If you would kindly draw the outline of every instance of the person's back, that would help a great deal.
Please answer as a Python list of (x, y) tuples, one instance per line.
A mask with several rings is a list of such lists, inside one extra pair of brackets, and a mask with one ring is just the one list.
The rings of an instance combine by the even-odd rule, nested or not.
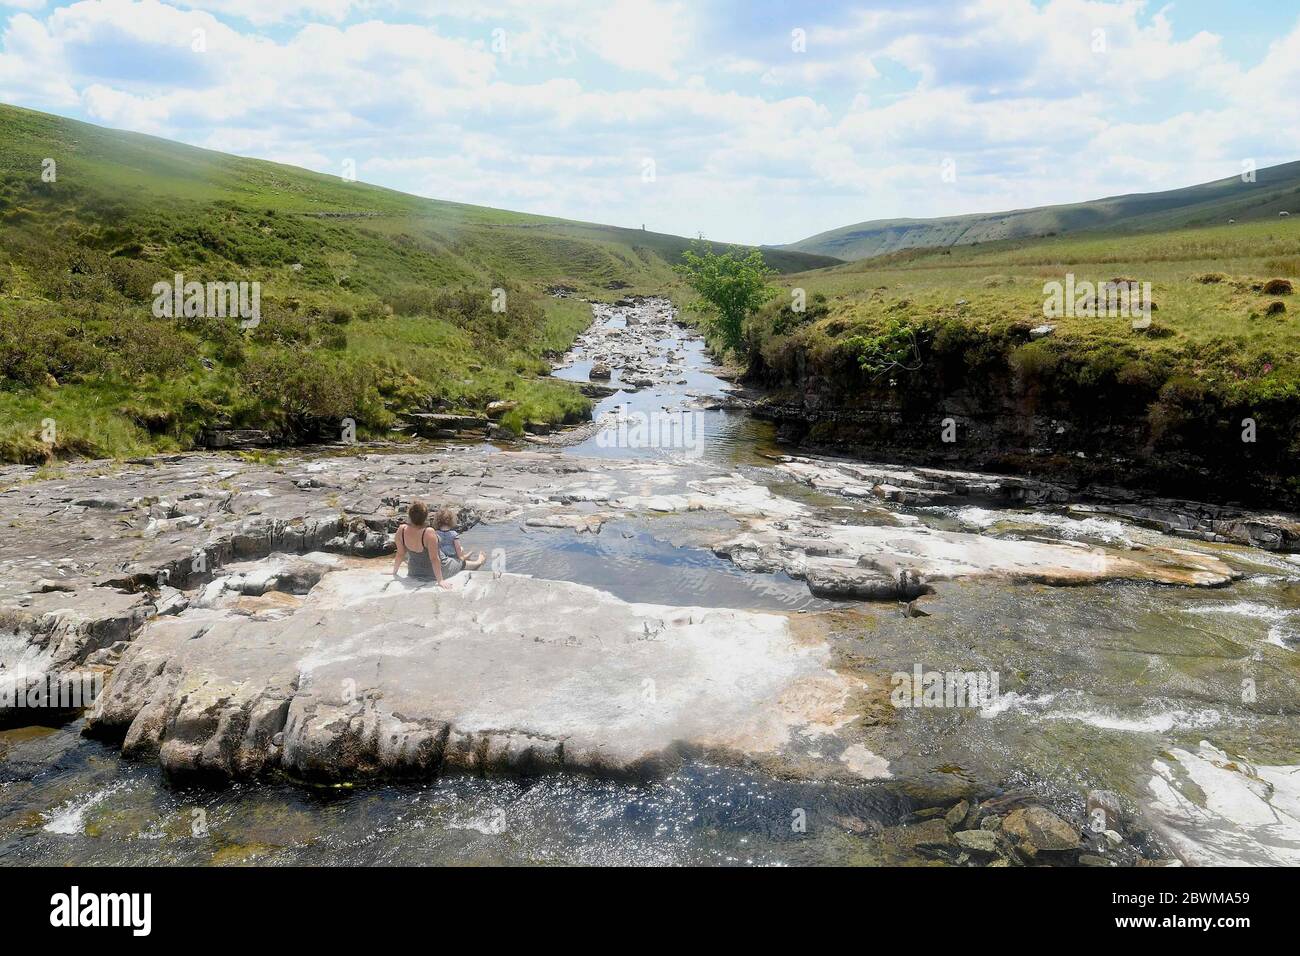
[(424, 503), (417, 499), (408, 507), (408, 522), (399, 526), (395, 535), (396, 549), (393, 571), (395, 576), (404, 560), (407, 565), (409, 579), (436, 580), (444, 587), (448, 586), (444, 579), (442, 561), (435, 562), (435, 557), (441, 557), (430, 552), (430, 543), (439, 546), (439, 537), (429, 534), (431, 529), (427, 526), (428, 511)]
[(437, 536), (439, 549), (443, 556), (449, 558), (458, 558), (456, 543), (459, 537), (459, 533), (455, 529), (439, 527), (435, 532)]
[(415, 526), (408, 524), (403, 526), (399, 533), (403, 533), (407, 538), (411, 538), (413, 534), (418, 534), (419, 550), (413, 548), (410, 540), (404, 540), (406, 547), (406, 560), (408, 568), (408, 576), (413, 578), (430, 579), (435, 578), (432, 559), (427, 546), (428, 540), (428, 527), (423, 525)]

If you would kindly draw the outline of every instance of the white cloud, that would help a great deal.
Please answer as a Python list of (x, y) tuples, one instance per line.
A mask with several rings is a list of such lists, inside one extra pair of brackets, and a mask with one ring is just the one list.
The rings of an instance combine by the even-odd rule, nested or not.
[(677, 64), (688, 52), (691, 34), (691, 15), (685, 3), (648, 0), (613, 0), (594, 19), (592, 29), (585, 34), (588, 45), (610, 63), (626, 69), (650, 74), (671, 80), (677, 76)]
[(75, 107), (79, 100), (77, 89), (63, 70), (63, 59), (60, 44), (53, 40), (40, 22), (28, 14), (18, 14), (11, 18), (0, 42), (0, 100), (61, 108)]
[(373, 5), (365, 0), (177, 0), (177, 5), (218, 15), (238, 17), (257, 25), (263, 25), (291, 20), (318, 18), (336, 22), (342, 21), (353, 9), (365, 9)]
[[(973, 0), (940, 8), (905, 5), (808, 25), (807, 53), (790, 51), (788, 23), (744, 22), (722, 31), (710, 11), (673, 0), (584, 4), (575, 0), (489, 0), (476, 6), (433, 0), (84, 0), (39, 14), (14, 13), (0, 27), (0, 98), (221, 149), (338, 173), (343, 158), (354, 158), (364, 179), (443, 198), (739, 240), (782, 242), (860, 219), (998, 209), (1179, 185), (1233, 173), (1246, 156), (1262, 164), (1295, 158), (1300, 149), (1294, 104), (1300, 99), (1300, 24), (1286, 23), (1265, 56), (1250, 64), (1230, 61), (1218, 37), (1177, 25), (1175, 8), (1150, 14), (1140, 2)], [(955, 159), (957, 181), (940, 181), (940, 162)], [(656, 182), (641, 182), (641, 161), (656, 160)], [(193, 29), (205, 29), (207, 53), (192, 51)], [(1105, 30), (1105, 50), (1093, 51), (1094, 29)], [(494, 29), (507, 48), (493, 51)]]

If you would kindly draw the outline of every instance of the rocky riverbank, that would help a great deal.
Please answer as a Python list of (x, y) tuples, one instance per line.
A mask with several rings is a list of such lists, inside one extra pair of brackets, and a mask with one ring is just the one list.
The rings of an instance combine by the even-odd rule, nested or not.
[(922, 467), (909, 468), (831, 458), (784, 456), (779, 467), (810, 486), (852, 498), (875, 499), (913, 505), (948, 505), (979, 504), (1002, 508), (1032, 505), (1055, 505), (1075, 516), (1100, 515), (1120, 517), (1171, 535), (1205, 541), (1237, 544), (1283, 552), (1300, 552), (1300, 518), (1292, 514), (1253, 512), (1243, 509), (1181, 499), (1149, 498), (1118, 488), (1091, 487), (1084, 493), (1062, 484), (1026, 476), (990, 474)]
[[(465, 528), (503, 523), (597, 533), (605, 523), (678, 515), (675, 537), (681, 545), (709, 549), (748, 571), (784, 571), (821, 596), (909, 601), (942, 582), (975, 577), (1071, 584), (1121, 579), (1218, 586), (1232, 579), (1233, 571), (1211, 555), (1166, 547), (1134, 553), (1067, 542), (994, 542), (973, 534), (935, 531), (905, 515), (889, 514), (884, 525), (839, 525), (835, 515), (777, 495), (748, 477), (700, 468), (686, 470), (646, 461), (574, 460), (536, 452), (471, 453), (451, 448), (426, 454), (398, 452), (298, 456), (273, 465), (210, 454), (177, 456), (133, 465), (70, 464), (59, 478), (26, 482), (21, 466), (0, 471), (9, 533), (0, 545), (0, 611), (22, 649), (3, 662), (9, 672), (69, 674), (82, 667), (110, 670), (149, 620), (203, 606), (224, 590), (254, 597), (277, 587), (279, 563), (245, 571), (238, 562), (317, 552), (364, 558), (392, 553), (392, 534), (412, 497), (458, 508)], [(287, 580), (290, 593), (306, 588), (302, 564)], [(565, 628), (563, 610), (538, 625)]]
[[(206, 452), (128, 463), (78, 462), (48, 474), (20, 466), (0, 470), (0, 497), (9, 532), (0, 542), (0, 683), (9, 723), (33, 719), (15, 700), (53, 678), (90, 674), (103, 684), (84, 730), (185, 783), (278, 779), (330, 785), (475, 774), (659, 780), (705, 761), (808, 786), (861, 788), (888, 811), (836, 811), (830, 818), (880, 862), (1119, 865), (1156, 860), (1287, 859), (1300, 835), (1284, 781), (1296, 759), (1286, 743), (1300, 689), (1286, 611), (1256, 603), (1288, 586), (1293, 528), (1275, 516), (1216, 517), (1208, 528), (1175, 526), (1118, 498), (1107, 511), (1037, 479), (781, 455), (771, 460), (642, 453), (622, 458), (463, 444), (404, 448), (349, 445), (261, 457)], [(722, 420), (736, 412), (702, 410), (723, 393), (657, 300), (606, 309), (561, 370), (581, 377), (602, 362), (611, 368), (608, 402), (643, 401), (646, 408), (689, 407)], [(458, 577), (448, 591), (386, 574), (399, 517), (413, 497), (459, 509), (468, 546), (492, 553), (487, 568)], [(1244, 604), (1279, 615), (1266, 639), (1197, 621)], [(900, 703), (896, 694), (916, 669), (940, 679), (939, 705)], [(980, 676), (997, 680), (988, 694), (950, 706), (945, 698)], [(744, 600), (719, 601), (701, 581), (753, 587)], [(1267, 812), (1282, 821), (1270, 829), (1253, 821)]]
[(1123, 388), (1057, 395), (1048, 383), (1029, 388), (1005, 367), (975, 372), (953, 357), (946, 365), (893, 387), (882, 381), (865, 382), (855, 370), (819, 374), (796, 362), (783, 376), (764, 369), (752, 373), (745, 381), (767, 392), (753, 407), (754, 414), (777, 425), (782, 440), (807, 452), (952, 470), (981, 470), (1014, 475), (1034, 475), (1065, 488), (1077, 499), (1152, 506), (1173, 515), (1174, 523), (1208, 531), (1215, 522), (1236, 520), (1243, 512), (1282, 509), (1293, 523), (1300, 504), (1297, 493), (1288, 398), (1258, 408), (1213, 406), (1178, 393), (1148, 409), (1149, 397), (1134, 396), (1125, 405)]

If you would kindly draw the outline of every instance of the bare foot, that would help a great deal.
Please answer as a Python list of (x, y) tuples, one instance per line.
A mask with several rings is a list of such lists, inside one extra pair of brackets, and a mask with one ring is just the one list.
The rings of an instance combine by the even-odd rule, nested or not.
[(486, 560), (486, 556), (483, 551), (479, 551), (476, 557), (467, 560), (465, 564), (466, 569), (471, 570), (476, 570), (482, 566)]

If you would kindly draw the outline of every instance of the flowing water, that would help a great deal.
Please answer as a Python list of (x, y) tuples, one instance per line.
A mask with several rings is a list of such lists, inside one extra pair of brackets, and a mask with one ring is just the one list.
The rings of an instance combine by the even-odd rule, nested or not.
[[(457, 864), (461, 863), (770, 864), (897, 862), (873, 836), (919, 807), (943, 803), (945, 788), (977, 781), (1033, 790), (1055, 806), (1080, 812), (1088, 788), (1112, 789), (1137, 807), (1152, 801), (1165, 777), (1206, 798), (1214, 817), (1188, 821), (1173, 812), (1164, 839), (1220, 848), (1249, 862), (1279, 862), (1300, 851), (1293, 823), (1300, 805), (1260, 808), (1204, 768), (1202, 740), (1229, 758), (1257, 765), (1256, 781), (1300, 779), (1296, 689), (1300, 678), (1300, 563), (1242, 547), (1216, 549), (1244, 578), (1219, 591), (1127, 584), (1062, 589), (1005, 583), (956, 585), (942, 593), (939, 614), (912, 620), (888, 608), (846, 620), (837, 636), (886, 671), (926, 666), (998, 670), (1003, 676), (1000, 698), (976, 715), (929, 711), (904, 712), (891, 726), (907, 786), (853, 786), (778, 780), (758, 772), (691, 762), (666, 780), (642, 785), (561, 775), (528, 781), (452, 776), (422, 785), (313, 789), (278, 783), (206, 791), (169, 788), (153, 766), (122, 761), (113, 748), (81, 737), (80, 724), (0, 730), (0, 862), (7, 864)], [(476, 529), (465, 537), (470, 547), (505, 547), (518, 572), (594, 585), (632, 601), (812, 612), (833, 607), (784, 575), (747, 573), (706, 551), (674, 544), (671, 522), (609, 521), (598, 536), (533, 532), (505, 524)], [(721, 466), (759, 479), (776, 493), (842, 512), (845, 521), (878, 521), (887, 509), (813, 492), (772, 469), (769, 455), (779, 451), (770, 426), (739, 411), (703, 410), (694, 421), (704, 438), (697, 449), (632, 447), (595, 435), (561, 453), (578, 456), (653, 455), (672, 467)], [(993, 512), (975, 508), (896, 508), (937, 527), (1139, 546), (1153, 534), (1116, 520), (1073, 519), (1044, 511)], [(711, 374), (702, 343), (684, 332), (657, 344), (683, 355), (685, 381), (613, 394), (595, 410), (661, 413), (722, 395), (727, 385)], [(578, 352), (558, 376), (585, 382), (593, 359)], [(1157, 844), (1146, 855), (1169, 855)]]

